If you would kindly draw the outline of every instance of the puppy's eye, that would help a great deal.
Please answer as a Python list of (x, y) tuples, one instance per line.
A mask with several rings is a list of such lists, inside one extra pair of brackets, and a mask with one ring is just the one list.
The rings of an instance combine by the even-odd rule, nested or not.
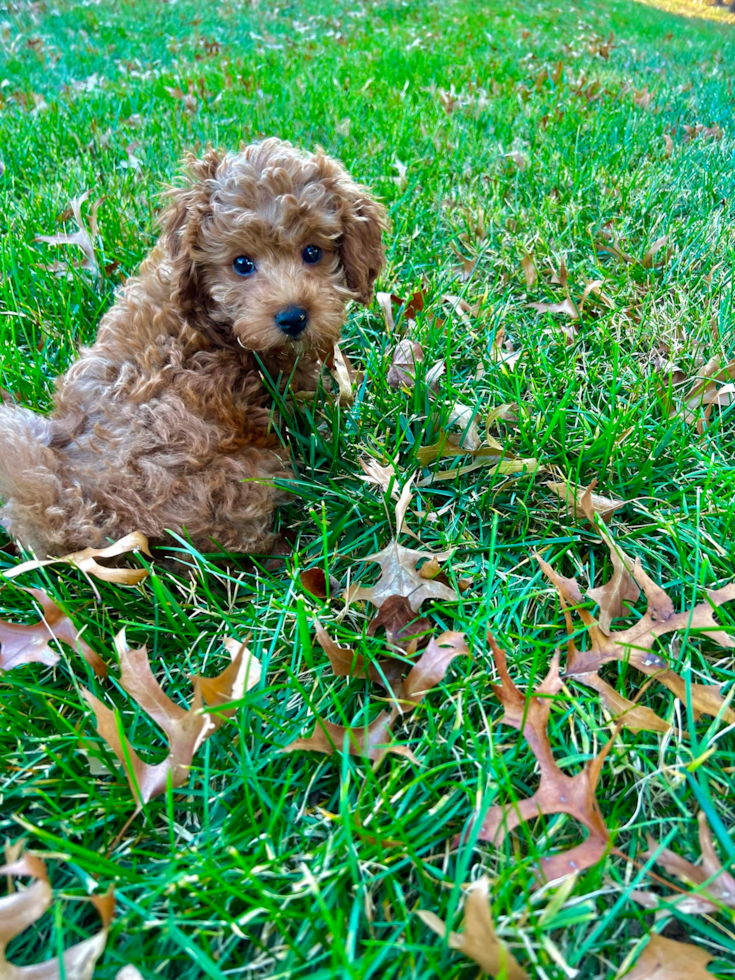
[(302, 256), (305, 263), (310, 264), (316, 264), (322, 259), (322, 250), (316, 246), (308, 245), (303, 251)]
[(233, 264), (234, 271), (239, 275), (244, 277), (252, 275), (256, 271), (256, 267), (253, 261), (248, 256), (239, 256), (234, 259)]

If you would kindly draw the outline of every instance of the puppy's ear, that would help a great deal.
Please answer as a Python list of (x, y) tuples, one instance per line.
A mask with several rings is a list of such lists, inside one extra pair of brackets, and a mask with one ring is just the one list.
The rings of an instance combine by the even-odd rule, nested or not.
[(385, 255), (381, 233), (389, 228), (384, 206), (373, 198), (368, 190), (344, 174), (338, 182), (337, 189), (344, 206), (341, 217), (342, 232), (338, 247), (348, 287), (354, 292), (357, 300), (367, 306), (372, 300), (374, 283), (385, 263)]
[(170, 189), (165, 193), (170, 202), (160, 216), (159, 223), (162, 229), (160, 243), (173, 265), (174, 290), (171, 298), (185, 313), (192, 310), (199, 291), (196, 264), (194, 256), (202, 224), (210, 212), (210, 199), (216, 184), (217, 171), (223, 161), (223, 155), (210, 147), (201, 159), (192, 154), (187, 154), (183, 166), (183, 183)]

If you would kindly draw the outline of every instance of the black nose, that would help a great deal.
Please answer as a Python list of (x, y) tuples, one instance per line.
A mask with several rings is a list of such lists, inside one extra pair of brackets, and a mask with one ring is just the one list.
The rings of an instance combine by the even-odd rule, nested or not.
[(279, 311), (275, 316), (275, 320), (278, 326), (290, 337), (294, 338), (299, 336), (304, 330), (308, 323), (308, 315), (305, 309), (293, 306), (289, 306)]

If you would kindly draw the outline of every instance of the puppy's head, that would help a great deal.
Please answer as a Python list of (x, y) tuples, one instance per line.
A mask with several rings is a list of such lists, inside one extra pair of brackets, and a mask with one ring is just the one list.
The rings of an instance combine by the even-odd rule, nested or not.
[(345, 303), (352, 298), (366, 305), (372, 298), (373, 284), (385, 261), (381, 235), (386, 226), (385, 210), (365, 189), (352, 180), (341, 164), (322, 153), (303, 153), (282, 140), (269, 139), (232, 154), (210, 150), (200, 159), (190, 156), (186, 162), (185, 184), (170, 191), (171, 202), (162, 217), (162, 243), (174, 281), (173, 300), (188, 314), (199, 311), (216, 324), (221, 339), (254, 351), (274, 353), (328, 352), (338, 339), (345, 316)]

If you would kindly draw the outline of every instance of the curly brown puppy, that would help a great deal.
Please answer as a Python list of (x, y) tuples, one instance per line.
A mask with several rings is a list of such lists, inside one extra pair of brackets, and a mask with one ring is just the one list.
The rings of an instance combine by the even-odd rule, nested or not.
[(273, 377), (294, 375), (302, 385), (339, 338), (350, 298), (367, 305), (384, 259), (381, 235), (386, 226), (384, 208), (351, 179), (341, 164), (322, 153), (305, 153), (278, 139), (267, 139), (232, 155), (210, 150), (200, 159), (188, 157), (184, 184), (171, 191), (158, 244), (101, 322), (97, 338), (58, 382), (53, 413), (48, 419), (23, 408), (0, 408), (0, 517), (10, 534), (40, 555), (56, 555), (139, 530), (155, 541), (170, 531), (188, 535), (199, 550), (266, 551), (270, 547), (273, 509), (285, 497), (273, 480), (291, 476), (273, 429), (272, 413), (255, 352)]

